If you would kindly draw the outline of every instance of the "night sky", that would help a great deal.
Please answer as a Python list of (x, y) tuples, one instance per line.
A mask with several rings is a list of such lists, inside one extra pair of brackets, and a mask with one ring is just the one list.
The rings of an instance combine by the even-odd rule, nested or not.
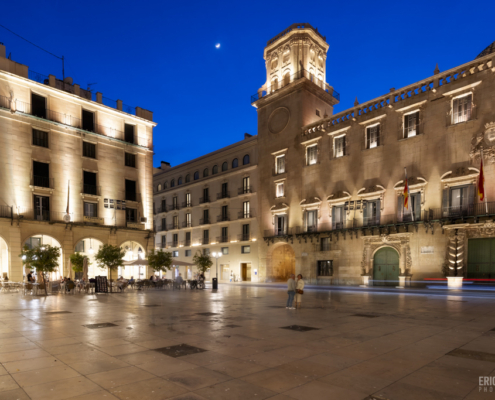
[[(0, 23), (51, 52), (66, 57), (66, 76), (70, 76), (85, 89), (88, 83), (97, 83), (93, 88), (111, 99), (121, 99), (126, 104), (151, 110), (158, 125), (155, 130), (155, 167), (163, 160), (176, 165), (243, 139), (243, 133), (257, 134), (256, 110), (250, 105), (250, 97), (266, 80), (263, 49), (269, 39), (295, 22), (309, 22), (325, 36), (330, 46), (327, 56), (327, 82), (341, 94), (341, 103), (336, 107), (335, 113), (351, 107), (356, 97), (363, 102), (432, 75), (437, 61), (441, 72), (471, 60), (495, 39), (493, 24), (495, 5), (494, 0), (484, 0), (468, 3), (464, 1), (381, 1), (377, 2), (285, 1), (83, 1), (55, 1), (43, 2), (26, 0), (22, 2), (3, 2)], [(0, 38), (15, 61), (28, 65), (30, 69), (46, 75), (53, 74), (61, 78), (61, 62), (0, 28)]]

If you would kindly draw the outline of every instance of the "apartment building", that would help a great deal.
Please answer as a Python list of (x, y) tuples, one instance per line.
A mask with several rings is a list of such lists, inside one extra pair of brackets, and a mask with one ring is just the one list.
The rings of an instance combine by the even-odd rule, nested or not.
[[(207, 254), (221, 253), (218, 263), (218, 278), (220, 282), (241, 281), (257, 281), (259, 276), (258, 265), (258, 249), (259, 229), (257, 219), (257, 203), (258, 179), (257, 170), (258, 156), (257, 137), (246, 134), (244, 140), (188, 162), (172, 167), (167, 162), (162, 162), (160, 167), (154, 169), (154, 209), (156, 237), (155, 247), (169, 250), (175, 260), (191, 263), (194, 255), (199, 252)], [(184, 278), (191, 278), (196, 272), (196, 267), (175, 267), (165, 275), (170, 278), (181, 273)], [(206, 275), (208, 279), (217, 276), (216, 259), (215, 264)]]
[[(153, 247), (152, 181), (153, 129), (156, 125), (151, 112), (141, 108), (125, 106), (121, 100), (115, 101), (82, 88), (70, 78), (58, 79), (53, 75), (46, 76), (31, 70), (26, 66), (7, 58), (5, 45), (0, 44), (0, 174), (2, 193), (0, 200), (0, 274), (14, 281), (22, 281), (24, 273), (20, 256), (22, 247), (50, 245), (62, 247), (59, 270), (50, 277), (73, 276), (69, 256), (78, 250), (90, 258), (89, 276), (106, 275), (108, 271), (97, 268), (93, 257), (103, 243), (118, 245), (126, 250), (126, 259), (131, 260), (146, 256), (148, 249)], [(118, 272), (123, 275), (138, 274), (129, 267)]]

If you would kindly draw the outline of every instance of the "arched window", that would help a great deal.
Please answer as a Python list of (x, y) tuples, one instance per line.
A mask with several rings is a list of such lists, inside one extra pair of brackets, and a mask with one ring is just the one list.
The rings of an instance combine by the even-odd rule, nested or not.
[(284, 76), (283, 81), (283, 85), (285, 86), (289, 84), (290, 82), (290, 74), (288, 71)]
[(209, 175), (209, 171), (208, 168), (205, 168), (203, 172), (203, 177), (207, 177)]
[(238, 160), (236, 157), (232, 162), (232, 168), (237, 168), (238, 166)]
[(175, 181), (176, 180), (172, 179), (170, 185), (170, 187), (174, 187), (175, 185)]
[(157, 191), (161, 191), (162, 189), (162, 185), (160, 184), (158, 184)]
[(218, 166), (216, 165), (214, 165), (212, 169), (212, 175), (217, 174), (218, 172)]
[(227, 171), (228, 167), (228, 163), (226, 162), (225, 161), (222, 165), (222, 171)]
[(185, 183), (189, 183), (190, 181), (190, 176), (188, 173), (185, 178)]
[(199, 178), (199, 171), (196, 171), (194, 174), (194, 180), (198, 180)]
[(178, 180), (178, 185), (181, 185), (183, 182), (182, 177), (179, 177)]
[(243, 165), (246, 165), (250, 163), (250, 157), (247, 153), (243, 158)]
[(272, 91), (274, 91), (278, 89), (278, 78), (276, 78), (272, 80)]
[(168, 182), (165, 182), (164, 185), (164, 189), (167, 189), (168, 187)]

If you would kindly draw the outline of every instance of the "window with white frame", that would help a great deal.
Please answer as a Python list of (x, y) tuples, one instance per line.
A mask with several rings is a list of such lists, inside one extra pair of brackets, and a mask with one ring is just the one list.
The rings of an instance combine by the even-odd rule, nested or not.
[(310, 210), (306, 212), (306, 232), (315, 232), (317, 231), (318, 211), (316, 210)]
[(338, 205), (332, 207), (332, 229), (342, 229), (346, 228), (345, 223), (346, 218), (345, 209), (344, 205)]
[(308, 146), (306, 150), (306, 153), (307, 165), (313, 165), (317, 163), (317, 144), (313, 144), (315, 145)]
[(471, 119), (472, 111), (472, 93), (459, 97), (453, 99), (452, 108), (452, 123), (455, 124), (467, 121)]
[(179, 257), (179, 251), (172, 251), (172, 257)]
[(276, 174), (280, 174), (285, 173), (286, 169), (285, 168), (285, 155), (281, 155), (276, 157)]
[(380, 124), (375, 124), (377, 125), (370, 126), (366, 128), (366, 148), (369, 149), (377, 147), (380, 145)]
[(342, 135), (335, 138), (334, 139), (334, 156), (335, 158), (342, 157), (347, 154), (346, 153), (346, 135)]
[(406, 138), (410, 138), (415, 136), (419, 134), (419, 111), (415, 111), (404, 115), (403, 126), (404, 128), (403, 133), (403, 137)]
[(276, 185), (276, 196), (277, 198), (282, 197), (284, 197), (284, 182), (277, 182)]

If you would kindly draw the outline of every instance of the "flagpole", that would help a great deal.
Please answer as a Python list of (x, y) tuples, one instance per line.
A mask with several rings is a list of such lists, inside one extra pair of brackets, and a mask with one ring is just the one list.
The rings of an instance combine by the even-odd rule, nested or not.
[[(408, 204), (409, 202), (410, 195), (409, 186), (407, 180), (407, 171), (406, 167), (404, 167), (405, 175), (405, 185), (407, 185), (407, 186)], [(414, 210), (413, 201), (411, 197), (411, 209), (412, 221), (415, 222)]]

